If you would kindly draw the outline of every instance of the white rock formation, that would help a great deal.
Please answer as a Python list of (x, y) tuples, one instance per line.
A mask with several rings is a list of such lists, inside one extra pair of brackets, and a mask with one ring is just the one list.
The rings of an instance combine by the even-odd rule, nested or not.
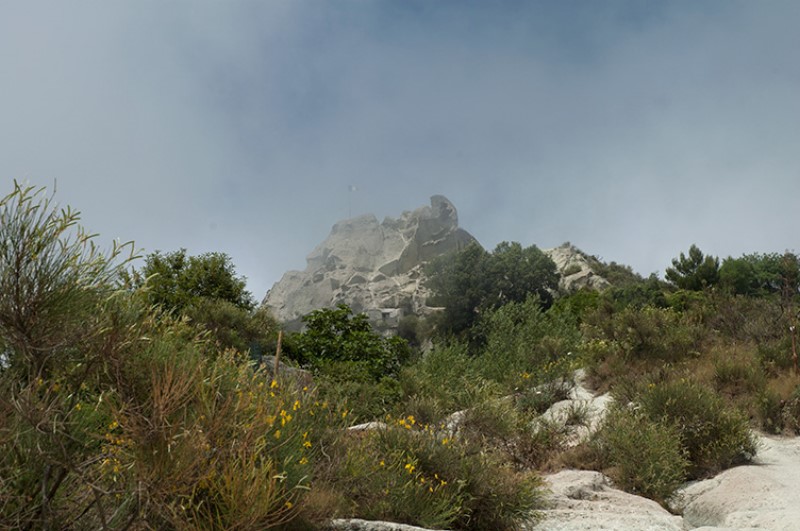
[(476, 240), (470, 234), (458, 227), (457, 210), (444, 196), (431, 196), (431, 204), (403, 214), (397, 219), (388, 217), (380, 223), (372, 214), (342, 221), (334, 225), (328, 238), (317, 246), (307, 258), (306, 271), (290, 271), (268, 292), (263, 302), (272, 312), (274, 316), (291, 327), (298, 328), (300, 317), (318, 308), (333, 307), (340, 303), (347, 303), (357, 312), (366, 312), (374, 324), (393, 329), (404, 313), (424, 314), (429, 293), (422, 285), (422, 266), (435, 257), (461, 248)]
[(761, 436), (758, 454), (753, 464), (729, 469), (710, 479), (690, 484), (682, 490), (676, 509), (682, 511), (688, 529), (721, 530), (767, 529), (773, 531), (792, 531), (800, 529), (800, 438), (785, 438)]
[(615, 489), (608, 478), (599, 472), (591, 471), (565, 470), (549, 476), (545, 479), (552, 492), (549, 498), (550, 507), (544, 513), (545, 519), (537, 525), (527, 528), (532, 531), (589, 531), (602, 530), (625, 531), (680, 531), (684, 529), (681, 516), (674, 516), (654, 501)]
[(409, 525), (390, 522), (378, 521), (373, 521), (358, 519), (336, 519), (331, 522), (328, 528), (332, 531), (436, 531)]
[(584, 287), (600, 290), (610, 287), (610, 283), (604, 278), (596, 274), (591, 267), (591, 258), (567, 241), (559, 247), (543, 250), (554, 262), (560, 276), (559, 287), (567, 292), (580, 289)]

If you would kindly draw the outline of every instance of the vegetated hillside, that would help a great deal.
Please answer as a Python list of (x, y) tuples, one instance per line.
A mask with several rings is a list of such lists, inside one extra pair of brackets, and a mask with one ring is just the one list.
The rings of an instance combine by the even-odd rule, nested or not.
[[(756, 450), (750, 428), (789, 434), (800, 432), (800, 384), (792, 355), (800, 267), (794, 254), (756, 254), (719, 261), (694, 247), (674, 260), (664, 281), (638, 278), (628, 268), (583, 256), (593, 272), (613, 284), (601, 290), (559, 288), (559, 265), (537, 248), (506, 242), (490, 252), (473, 245), (430, 265), (431, 290), (445, 309), (429, 316), (403, 320), (397, 337), (387, 338), (373, 330), (367, 318), (344, 305), (306, 314), (304, 332), (279, 334), (279, 324), (262, 309), (256, 309), (227, 256), (216, 254), (188, 258), (183, 251), (150, 255), (141, 271), (131, 271), (119, 249), (100, 254), (75, 227), (77, 213), (56, 209), (44, 191), (18, 187), (0, 205), (0, 528), (195, 529), (320, 529), (336, 518), (382, 519), (440, 529), (513, 529), (537, 519), (544, 495), (541, 473), (567, 467), (603, 470), (621, 487), (665, 503), (679, 485), (751, 459)], [(570, 392), (574, 371), (581, 366), (596, 389), (610, 391), (617, 405), (593, 434), (575, 428), (587, 422), (587, 411), (575, 406), (559, 419), (541, 414)], [(262, 355), (276, 351), (282, 360), (261, 364)], [(374, 422), (360, 431), (346, 428), (367, 421)], [(281, 370), (287, 363), (308, 372)]]

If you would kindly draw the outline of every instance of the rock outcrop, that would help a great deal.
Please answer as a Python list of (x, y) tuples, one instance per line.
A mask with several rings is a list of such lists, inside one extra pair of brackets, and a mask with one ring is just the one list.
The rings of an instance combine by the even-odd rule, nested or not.
[(302, 316), (318, 308), (333, 307), (340, 303), (348, 304), (357, 312), (366, 312), (375, 326), (385, 329), (395, 329), (402, 316), (409, 313), (424, 314), (429, 291), (422, 285), (422, 268), (425, 263), (438, 256), (461, 248), (476, 240), (459, 226), (456, 208), (442, 195), (431, 196), (430, 204), (410, 212), (405, 212), (397, 219), (388, 217), (381, 222), (372, 214), (342, 221), (334, 225), (329, 236), (307, 256), (307, 267), (305, 271), (290, 271), (268, 292), (263, 302), (289, 329), (299, 329)]
[(606, 279), (598, 275), (592, 268), (592, 263), (597, 260), (588, 256), (567, 241), (559, 247), (543, 250), (555, 263), (560, 276), (559, 289), (569, 292), (577, 290), (585, 287), (590, 289), (603, 290), (611, 285)]

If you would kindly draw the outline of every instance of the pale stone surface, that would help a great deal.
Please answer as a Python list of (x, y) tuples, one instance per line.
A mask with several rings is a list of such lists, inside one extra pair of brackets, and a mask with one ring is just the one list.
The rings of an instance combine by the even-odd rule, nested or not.
[(586, 421), (584, 425), (571, 426), (572, 432), (567, 442), (567, 446), (575, 446), (587, 440), (599, 427), (613, 399), (609, 393), (596, 396), (586, 385), (586, 375), (584, 369), (578, 369), (574, 374), (575, 384), (570, 391), (567, 399), (555, 403), (542, 415), (542, 419), (556, 422), (560, 424), (565, 424), (575, 408), (580, 409), (586, 417)]
[(279, 320), (296, 329), (302, 316), (316, 309), (336, 306), (339, 302), (348, 304), (357, 312), (366, 312), (372, 323), (386, 329), (395, 329), (400, 319), (405, 313), (424, 314), (427, 309), (426, 302), (429, 292), (423, 285), (422, 266), (435, 257), (462, 248), (475, 240), (470, 234), (458, 227), (457, 209), (443, 196), (432, 196), (430, 205), (403, 214), (397, 219), (388, 217), (381, 223), (371, 214), (335, 223), (327, 239), (317, 246), (307, 258), (306, 271), (289, 271), (267, 294), (263, 302)]
[(559, 285), (560, 289), (567, 291), (577, 290), (586, 287), (598, 290), (603, 290), (611, 285), (608, 281), (594, 272), (587, 255), (568, 242), (556, 248), (543, 250), (554, 262), (560, 276)]
[(772, 531), (794, 531), (800, 529), (800, 438), (786, 438), (759, 436), (760, 448), (753, 464), (729, 469), (710, 479), (690, 484), (682, 490), (676, 509), (682, 510), (688, 529), (768, 529)]
[(436, 531), (409, 525), (389, 522), (364, 520), (360, 519), (337, 519), (330, 522), (329, 529), (339, 531)]
[(627, 531), (680, 531), (684, 529), (681, 517), (673, 515), (654, 501), (627, 493), (614, 488), (608, 478), (599, 472), (591, 471), (566, 470), (546, 477), (546, 481), (552, 492), (549, 498), (550, 507), (544, 513), (545, 519), (536, 525), (527, 528), (532, 531), (585, 531), (604, 530)]

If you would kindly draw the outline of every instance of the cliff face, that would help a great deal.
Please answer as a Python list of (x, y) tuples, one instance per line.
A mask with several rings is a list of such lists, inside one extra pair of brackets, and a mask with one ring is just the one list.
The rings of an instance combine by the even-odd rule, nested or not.
[(308, 255), (306, 271), (289, 271), (267, 294), (263, 301), (276, 317), (290, 328), (299, 328), (301, 316), (319, 308), (332, 307), (340, 303), (347, 303), (357, 312), (366, 312), (374, 325), (392, 330), (404, 314), (425, 314), (428, 291), (422, 285), (424, 264), (433, 258), (461, 248), (475, 240), (469, 233), (459, 228), (456, 208), (443, 196), (431, 196), (430, 206), (424, 206), (411, 212), (405, 212), (397, 219), (388, 217), (379, 223), (376, 217), (370, 214), (342, 221), (334, 225), (328, 237)]

